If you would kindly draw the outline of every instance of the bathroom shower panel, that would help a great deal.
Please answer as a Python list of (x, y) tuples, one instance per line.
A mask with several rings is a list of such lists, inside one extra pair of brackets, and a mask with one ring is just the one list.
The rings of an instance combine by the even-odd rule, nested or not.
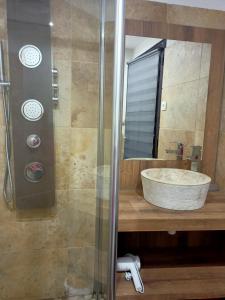
[(51, 29), (50, 22), (50, 0), (7, 0), (8, 48), (9, 55), (10, 87), (10, 106), (12, 126), (12, 131), (13, 153), (15, 200), (16, 208), (22, 209), (47, 208), (53, 206), (55, 201), (54, 164), (53, 116), (52, 85)]

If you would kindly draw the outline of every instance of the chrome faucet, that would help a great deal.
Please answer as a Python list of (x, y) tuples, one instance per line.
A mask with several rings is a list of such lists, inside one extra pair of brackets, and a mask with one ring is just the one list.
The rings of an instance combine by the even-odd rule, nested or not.
[(176, 158), (177, 160), (181, 160), (183, 159), (183, 155), (184, 147), (183, 143), (180, 142), (176, 142), (177, 146), (177, 149), (167, 149), (165, 150), (167, 154), (176, 154)]

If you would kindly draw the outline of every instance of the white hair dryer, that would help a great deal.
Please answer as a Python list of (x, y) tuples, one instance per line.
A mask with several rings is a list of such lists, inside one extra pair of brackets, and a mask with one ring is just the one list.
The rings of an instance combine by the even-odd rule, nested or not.
[(142, 281), (141, 276), (139, 271), (141, 267), (140, 259), (138, 256), (134, 256), (130, 254), (128, 254), (123, 257), (118, 258), (117, 261), (117, 272), (125, 272), (125, 276), (126, 280), (130, 280), (133, 279), (134, 286), (136, 291), (140, 293), (144, 293), (144, 285)]

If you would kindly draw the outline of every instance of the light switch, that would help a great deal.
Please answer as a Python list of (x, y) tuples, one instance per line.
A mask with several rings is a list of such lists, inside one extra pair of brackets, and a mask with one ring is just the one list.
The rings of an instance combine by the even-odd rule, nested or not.
[(167, 109), (167, 102), (166, 101), (162, 101), (161, 104), (161, 111), (166, 111)]

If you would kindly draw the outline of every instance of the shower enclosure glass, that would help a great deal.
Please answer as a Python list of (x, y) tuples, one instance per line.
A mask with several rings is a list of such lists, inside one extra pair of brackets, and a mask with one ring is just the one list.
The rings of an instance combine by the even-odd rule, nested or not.
[(116, 196), (116, 189), (111, 184), (112, 175), (117, 178), (118, 165), (111, 144), (118, 145), (119, 138), (115, 139), (117, 126), (112, 127), (112, 117), (115, 111), (115, 106), (113, 101), (115, 20), (115, 0), (0, 0), (0, 37), (1, 41), (0, 70), (1, 99), (0, 114), (0, 158), (2, 194), (0, 204), (0, 300), (6, 300), (113, 299), (114, 292), (110, 291), (113, 285), (112, 270), (115, 259), (110, 245), (116, 229), (110, 222), (115, 221), (111, 214)]

